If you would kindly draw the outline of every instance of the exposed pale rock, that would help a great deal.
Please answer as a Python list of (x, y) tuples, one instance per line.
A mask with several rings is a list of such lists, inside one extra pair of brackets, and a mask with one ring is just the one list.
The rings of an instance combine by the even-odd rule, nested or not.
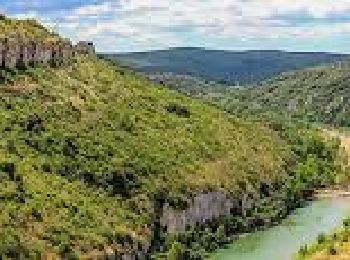
[(165, 204), (163, 210), (163, 214), (161, 218), (161, 224), (166, 227), (168, 233), (177, 233), (185, 231), (187, 225), (192, 226), (198, 223), (204, 223), (208, 221), (214, 220), (220, 217), (230, 216), (233, 208), (239, 207), (238, 201), (228, 198), (226, 194), (219, 192), (210, 192), (196, 195), (192, 200), (188, 208), (184, 210), (176, 210), (170, 207), (169, 204)]

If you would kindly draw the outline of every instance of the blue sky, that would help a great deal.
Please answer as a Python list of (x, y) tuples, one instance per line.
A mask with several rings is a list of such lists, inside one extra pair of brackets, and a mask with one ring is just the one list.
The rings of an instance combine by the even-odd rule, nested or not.
[(96, 44), (98, 51), (118, 52), (139, 51), (158, 49), (181, 46), (196, 46), (214, 49), (240, 50), (251, 49), (278, 49), (292, 51), (324, 51), (350, 53), (350, 0), (26, 0), (25, 0), (1, 0), (0, 10), (11, 16), (19, 18), (36, 18), (49, 27), (74, 40), (93, 40)]

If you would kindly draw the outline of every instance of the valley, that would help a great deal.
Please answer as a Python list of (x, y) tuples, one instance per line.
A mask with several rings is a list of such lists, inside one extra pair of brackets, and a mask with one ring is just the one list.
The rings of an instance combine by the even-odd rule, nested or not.
[(304, 207), (296, 210), (277, 226), (240, 237), (233, 241), (232, 244), (225, 249), (220, 250), (209, 259), (215, 260), (237, 259), (246, 260), (253, 260), (257, 259), (270, 260), (291, 260), (296, 258), (298, 250), (306, 244), (315, 242), (319, 235), (332, 232), (336, 229), (342, 226), (343, 219), (348, 217), (350, 213), (350, 198), (333, 197), (335, 198), (320, 199), (310, 202)]
[(138, 71), (152, 75), (156, 74), (160, 77), (162, 76), (158, 74), (174, 73), (175, 75), (190, 76), (204, 80), (213, 81), (227, 85), (248, 85), (253, 84), (280, 74), (280, 73), (290, 71), (346, 60), (348, 55), (332, 53), (308, 52), (286, 52), (275, 50), (258, 50), (238, 51), (210, 50), (201, 48), (189, 47), (182, 47), (150, 52), (122, 53), (118, 54), (108, 53), (101, 54), (102, 57), (120, 61)]
[[(238, 118), (245, 119), (264, 124), (281, 133), (285, 132), (287, 124), (292, 128), (291, 132), (297, 132), (301, 129), (313, 127), (319, 131), (326, 140), (338, 139), (340, 148), (337, 160), (341, 169), (333, 181), (324, 188), (320, 186), (313, 195), (315, 201), (308, 203), (301, 208), (295, 211), (286, 220), (295, 218), (297, 223), (295, 227), (282, 224), (262, 231), (258, 231), (243, 237), (238, 236), (228, 248), (212, 256), (213, 259), (292, 259), (299, 257), (297, 251), (303, 252), (304, 244), (313, 243), (322, 235), (341, 227), (342, 221), (350, 215), (348, 204), (349, 191), (348, 187), (349, 179), (348, 157), (349, 153), (348, 120), (348, 101), (347, 97), (349, 93), (347, 88), (349, 71), (348, 61), (321, 65), (311, 68), (283, 73), (276, 77), (248, 86), (226, 86), (219, 83), (189, 76), (177, 75), (175, 71), (164, 73), (160, 72), (154, 76), (147, 75), (150, 79), (190, 96), (204, 100), (219, 107)], [(334, 259), (346, 259), (347, 246), (346, 242), (342, 242), (343, 246), (338, 246), (339, 256), (334, 252)], [(310, 249), (311, 252), (315, 252), (316, 257), (311, 259), (328, 259), (329, 254), (323, 258), (318, 258), (316, 249)], [(310, 222), (306, 221), (314, 218), (323, 222), (322, 226), (317, 222)], [(324, 244), (330, 246), (332, 239), (325, 239)], [(343, 231), (339, 236), (347, 238), (347, 233)], [(295, 135), (290, 136), (288, 132), (290, 140), (295, 140)], [(305, 260), (312, 254), (305, 253)], [(314, 168), (313, 172), (319, 172), (321, 169)], [(321, 242), (319, 248), (326, 248)], [(333, 239), (334, 243), (338, 243), (339, 239)]]
[[(319, 201), (309, 202), (316, 191), (349, 182), (345, 151), (349, 151), (349, 137), (337, 132), (339, 127), (348, 127), (348, 79), (349, 67), (344, 60), (347, 55), (270, 52), (237, 53), (233, 55), (248, 55), (246, 63), (258, 60), (263, 63), (273, 55), (282, 66), (256, 71), (241, 67), (249, 75), (230, 69), (242, 79), (222, 77), (223, 67), (206, 69), (217, 73), (212, 80), (196, 72), (190, 77), (177, 76), (178, 87), (169, 87), (166, 80), (160, 84), (114, 57), (104, 59), (90, 51), (77, 52), (66, 57), (54, 51), (64, 39), (57, 34), (52, 34), (35, 20), (19, 20), (2, 17), (0, 23), (2, 42), (13, 36), (20, 50), (24, 49), (22, 37), (36, 45), (54, 36), (51, 57), (62, 56), (59, 63), (34, 60), (27, 65), (1, 66), (0, 87), (0, 257), (14, 259), (104, 259), (110, 257), (118, 259), (202, 259), (214, 256), (219, 249), (241, 239), (242, 234), (252, 233), (245, 238), (256, 241), (272, 239), (270, 245), (258, 253), (260, 258), (271, 249), (274, 239), (280, 239), (286, 245), (290, 237), (283, 223), (300, 219), (303, 229), (292, 239), (296, 242), (273, 255), (279, 258), (298, 249), (301, 237), (308, 236), (307, 243), (312, 242), (319, 232), (328, 232), (336, 226), (331, 220), (335, 217), (337, 225), (345, 215), (348, 206)], [(321, 228), (305, 225), (303, 221), (325, 217), (325, 224)], [(250, 86), (226, 86), (238, 79)], [(16, 52), (14, 61), (22, 61), (24, 53)], [(287, 73), (267, 79), (284, 71), (298, 68), (302, 70)], [(330, 125), (334, 130), (323, 131), (323, 125)], [(235, 248), (234, 258), (244, 259)], [(181, 49), (186, 52), (191, 51), (202, 53), (199, 49)], [(182, 59), (169, 59), (184, 66)], [(155, 66), (154, 71), (161, 74), (162, 70)], [(251, 246), (250, 242), (243, 242), (245, 248)], [(192, 62), (186, 70), (193, 71)], [(308, 209), (315, 213), (311, 216), (307, 215)], [(337, 61), (333, 65), (320, 64)], [(19, 34), (10, 33), (18, 28)], [(319, 67), (304, 69), (312, 65)]]
[[(253, 233), (240, 236), (236, 239), (225, 249), (220, 250), (211, 257), (212, 260), (220, 259), (240, 259), (244, 260), (265, 259), (273, 260), (288, 259), (304, 259), (295, 252), (304, 248), (305, 244), (311, 244), (320, 239), (321, 234), (331, 233), (343, 226), (343, 221), (349, 217), (350, 213), (350, 187), (347, 185), (337, 185), (321, 189), (316, 190), (313, 195), (314, 199), (301, 208), (297, 209), (277, 226)], [(344, 243), (341, 247), (342, 252), (335, 254), (332, 258), (326, 253), (328, 249), (323, 246), (323, 252), (319, 254), (317, 251), (312, 256), (304, 255), (305, 259), (344, 259), (348, 258), (348, 244)], [(348, 134), (340, 131), (332, 130), (323, 130), (328, 137), (338, 137), (341, 141), (342, 152), (346, 153), (346, 158), (349, 158), (350, 153), (349, 138)], [(341, 179), (340, 183), (348, 183)]]

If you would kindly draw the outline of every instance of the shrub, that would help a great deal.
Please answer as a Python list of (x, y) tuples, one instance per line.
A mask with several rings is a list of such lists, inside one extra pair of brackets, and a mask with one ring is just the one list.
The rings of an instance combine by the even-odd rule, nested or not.
[(301, 246), (298, 252), (298, 254), (302, 255), (300, 256), (305, 256), (306, 255), (308, 251), (308, 247), (306, 243), (305, 245)]
[(15, 180), (15, 164), (13, 163), (6, 162), (4, 163), (0, 163), (0, 171), (4, 172), (4, 173), (8, 174), (10, 180)]
[(343, 220), (343, 225), (345, 229), (346, 227), (346, 229), (350, 227), (350, 218), (347, 218)]
[(190, 113), (189, 109), (185, 106), (176, 104), (171, 104), (167, 106), (166, 109), (169, 113), (174, 113), (179, 116), (188, 118), (190, 117)]
[(330, 245), (328, 249), (329, 254), (332, 255), (337, 255), (337, 251), (334, 245)]
[(324, 243), (326, 241), (326, 237), (325, 234), (322, 233), (318, 235), (317, 238), (317, 243), (320, 244)]
[(180, 243), (176, 241), (174, 241), (171, 246), (168, 253), (168, 260), (178, 260), (182, 259), (184, 251), (184, 246)]

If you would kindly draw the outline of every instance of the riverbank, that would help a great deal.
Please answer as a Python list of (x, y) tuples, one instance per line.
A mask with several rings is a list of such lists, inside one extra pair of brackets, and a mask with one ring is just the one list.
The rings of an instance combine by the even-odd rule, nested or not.
[[(257, 258), (270, 260), (274, 259), (278, 260), (283, 259), (293, 259), (299, 248), (306, 243), (310, 243), (318, 237), (319, 233), (332, 231), (335, 228), (341, 226), (343, 218), (350, 214), (350, 185), (330, 185), (325, 188), (319, 188), (314, 190), (310, 190), (310, 197), (305, 198), (309, 201), (304, 204), (304, 207), (296, 209), (287, 218), (277, 225), (259, 230), (254, 233), (242, 236), (238, 236), (227, 249), (221, 250), (217, 253), (213, 254), (210, 259), (215, 260), (229, 259), (252, 260)], [(331, 132), (326, 132), (326, 140), (339, 137), (341, 149), (339, 153), (339, 157), (344, 162), (344, 157), (348, 157), (349, 147), (349, 139), (335, 131)], [(346, 165), (342, 163), (342, 174)], [(342, 157), (344, 150), (346, 154)], [(336, 177), (335, 181), (340, 181)], [(302, 220), (305, 215), (305, 221)]]
[(317, 239), (319, 233), (326, 233), (340, 226), (344, 217), (350, 213), (350, 200), (342, 198), (336, 198), (332, 199), (326, 199), (310, 202), (304, 207), (296, 210), (278, 225), (273, 227), (243, 236), (240, 236), (232, 242), (230, 246), (225, 249), (220, 250), (209, 258), (211, 260), (230, 260), (234, 259), (245, 260), (254, 260), (258, 259), (263, 260), (286, 260), (293, 259), (299, 248), (306, 243), (309, 243)]
[[(314, 243), (310, 245), (306, 244), (301, 247), (300, 248), (296, 257), (297, 260), (341, 260), (350, 259), (350, 218), (343, 218), (342, 225), (340, 225), (328, 232), (320, 232), (317, 237), (318, 238), (311, 242)], [(347, 212), (347, 217), (350, 215), (350, 212)], [(350, 205), (349, 200), (347, 203)]]
[(344, 198), (350, 198), (350, 185), (344, 185), (340, 186), (335, 186), (328, 188), (323, 189), (319, 189), (314, 192), (313, 197), (316, 199), (321, 199)]
[[(306, 244), (301, 247), (296, 259), (326, 260), (333, 259), (335, 260), (340, 259), (350, 259), (350, 232), (349, 228), (350, 224), (350, 211), (344, 220), (342, 225), (340, 225), (335, 229), (328, 232), (318, 234), (317, 239), (313, 240), (311, 245)], [(342, 152), (341, 150), (343, 165), (343, 175), (339, 183), (349, 183), (349, 165), (348, 160), (350, 156), (350, 137), (348, 131), (340, 131), (331, 129), (331, 130), (328, 129), (323, 131), (330, 137), (338, 137), (341, 143)], [(345, 200), (350, 204), (349, 197), (350, 199), (350, 185), (342, 184), (325, 189), (321, 189), (315, 192), (315, 198), (320, 198), (337, 199), (341, 198)]]
[[(176, 259), (201, 259), (209, 256), (221, 248), (225, 247), (242, 234), (263, 232), (271, 227), (278, 227), (289, 214), (293, 214), (296, 209), (301, 208), (309, 203), (314, 191), (321, 187), (328, 187), (333, 184), (338, 173), (338, 167), (335, 162), (339, 147), (339, 142), (326, 142), (315, 132), (307, 132), (302, 135), (292, 129), (280, 134), (287, 140), (292, 150), (297, 155), (286, 170), (290, 176), (275, 183), (262, 184), (256, 193), (256, 188), (249, 193), (249, 187), (245, 187), (245, 192), (236, 195), (237, 203), (228, 214), (193, 225), (185, 225), (185, 230), (175, 234), (169, 234), (160, 232), (159, 241), (163, 241), (156, 258), (167, 259), (172, 256)], [(176, 210), (176, 214), (170, 214), (174, 223), (183, 222), (192, 211), (194, 203), (190, 203), (188, 208)], [(197, 209), (210, 207), (209, 203), (204, 206)], [(298, 251), (299, 243), (293, 252)]]

